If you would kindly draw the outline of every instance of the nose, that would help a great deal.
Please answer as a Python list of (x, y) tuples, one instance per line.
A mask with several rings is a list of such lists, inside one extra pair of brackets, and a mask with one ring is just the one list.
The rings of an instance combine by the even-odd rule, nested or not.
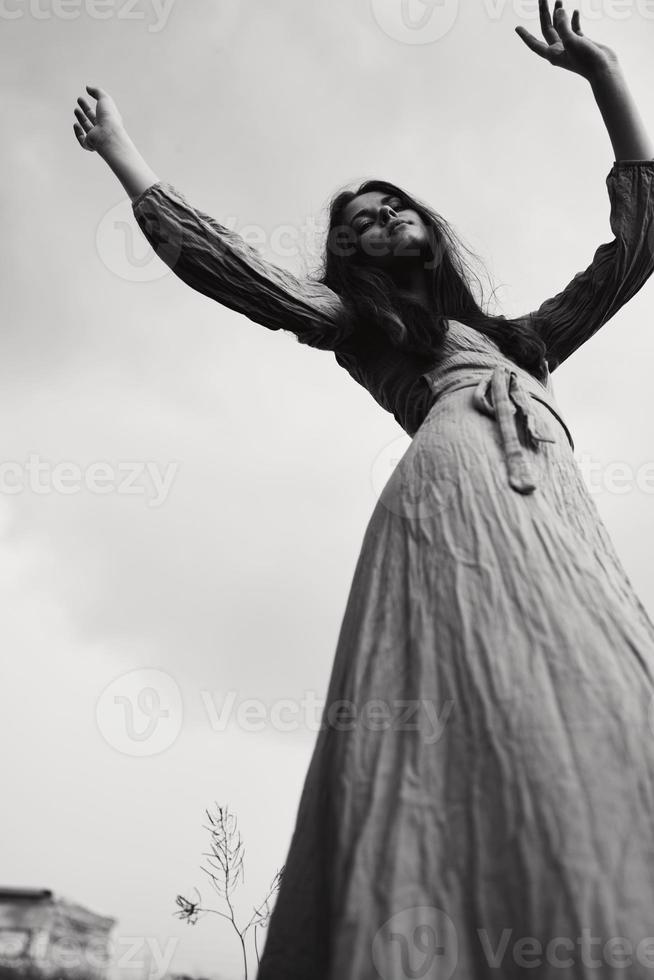
[(387, 224), (391, 218), (396, 216), (396, 213), (393, 208), (386, 204), (381, 206), (380, 213), (382, 224)]

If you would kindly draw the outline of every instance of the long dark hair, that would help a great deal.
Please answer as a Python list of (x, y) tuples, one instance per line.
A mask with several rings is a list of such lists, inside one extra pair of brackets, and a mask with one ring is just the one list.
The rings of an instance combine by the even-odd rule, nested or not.
[[(327, 239), (322, 268), (317, 278), (339, 295), (357, 323), (382, 331), (393, 345), (430, 358), (438, 354), (449, 326), (448, 317), (473, 327), (493, 340), (505, 355), (542, 381), (547, 374), (546, 347), (531, 322), (486, 313), (483, 308), (483, 291), (479, 278), (463, 257), (463, 250), (474, 256), (457, 238), (448, 222), (440, 215), (393, 183), (376, 179), (369, 179), (360, 184), (357, 190), (340, 190), (330, 201)], [(344, 220), (344, 209), (356, 196), (375, 190), (396, 197), (420, 215), (428, 231), (428, 253), (423, 256), (432, 299), (431, 310), (402, 292), (389, 273), (366, 260), (357, 244), (356, 234)], [(479, 287), (482, 302), (475, 300), (471, 287), (473, 278)]]

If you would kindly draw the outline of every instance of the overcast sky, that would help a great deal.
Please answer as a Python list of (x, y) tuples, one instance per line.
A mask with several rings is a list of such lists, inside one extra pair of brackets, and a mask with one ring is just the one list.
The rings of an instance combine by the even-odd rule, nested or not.
[[(315, 736), (316, 702), (325, 695), (339, 627), (365, 527), (391, 466), (410, 443), (397, 424), (325, 353), (299, 345), (291, 334), (273, 333), (193, 292), (151, 255), (122, 188), (101, 160), (79, 148), (72, 129), (74, 103), (89, 82), (112, 92), (135, 142), (159, 177), (174, 184), (196, 206), (249, 235), (255, 225), (266, 257), (300, 274), (315, 267), (327, 203), (335, 189), (372, 175), (393, 180), (433, 205), (482, 259), (498, 289), (496, 311), (517, 316), (560, 290), (610, 236), (605, 180), (613, 161), (611, 145), (587, 82), (532, 55), (513, 30), (518, 23), (537, 33), (535, 3), (409, 4), (412, 24), (401, 21), (399, 0), (179, 0), (175, 3), (8, 0), (2, 5), (3, 201), (2, 459), (24, 489), (0, 494), (0, 614), (5, 673), (1, 696), (5, 752), (1, 884), (47, 887), (117, 920), (116, 944), (140, 936), (140, 959), (148, 943), (174, 955), (170, 969), (238, 978), (238, 942), (216, 915), (191, 928), (173, 918), (177, 892), (211, 898), (198, 867), (206, 844), (204, 809), (217, 802), (236, 812), (246, 847), (246, 880), (239, 890), (244, 918), (284, 861)], [(650, 283), (553, 376), (554, 391), (582, 455), (603, 467), (621, 461), (634, 476), (623, 494), (605, 489), (594, 497), (639, 595), (654, 615), (653, 495), (637, 487), (635, 473), (653, 457), (654, 284)], [(616, 48), (650, 132), (654, 22), (643, 3), (595, 3), (581, 4), (585, 33)], [(249, 698), (261, 703), (263, 722), (236, 709)], [(287, 703), (285, 732), (271, 710)]]

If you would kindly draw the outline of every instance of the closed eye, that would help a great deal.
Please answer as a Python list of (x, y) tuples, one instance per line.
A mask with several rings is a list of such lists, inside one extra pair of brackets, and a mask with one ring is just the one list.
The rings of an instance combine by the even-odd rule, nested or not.
[[(382, 198), (382, 203), (390, 204), (394, 210), (398, 211), (404, 209), (402, 200), (397, 197), (388, 197), (383, 199)], [(355, 217), (356, 224), (355, 229), (360, 233), (362, 233), (374, 223), (371, 219), (362, 219), (358, 221)]]

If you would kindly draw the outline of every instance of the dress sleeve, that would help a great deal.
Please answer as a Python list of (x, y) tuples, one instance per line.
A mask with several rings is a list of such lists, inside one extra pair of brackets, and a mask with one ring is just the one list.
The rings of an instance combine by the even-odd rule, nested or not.
[(578, 273), (564, 289), (527, 316), (546, 344), (546, 356), (551, 372), (586, 341), (641, 289), (654, 270), (654, 159), (615, 161), (606, 179), (610, 205), (610, 225), (614, 239), (598, 247), (588, 268)]
[(132, 202), (132, 209), (139, 227), (157, 254), (181, 280), (202, 294), (272, 330), (284, 329), (293, 332), (302, 343), (325, 350), (335, 350), (352, 331), (352, 324), (340, 297), (326, 285), (309, 279), (302, 279), (268, 261), (239, 235), (189, 204), (185, 197), (171, 184), (160, 181), (150, 186)]

